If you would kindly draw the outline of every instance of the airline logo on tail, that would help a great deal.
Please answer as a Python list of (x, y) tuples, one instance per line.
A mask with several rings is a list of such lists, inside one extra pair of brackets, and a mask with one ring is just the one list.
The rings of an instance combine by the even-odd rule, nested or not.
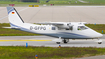
[(12, 12), (12, 14), (15, 14), (15, 12)]

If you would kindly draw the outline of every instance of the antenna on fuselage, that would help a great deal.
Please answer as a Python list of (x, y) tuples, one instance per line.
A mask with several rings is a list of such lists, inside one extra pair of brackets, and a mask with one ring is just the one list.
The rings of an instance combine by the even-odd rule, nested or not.
[(80, 25), (82, 21), (81, 20), (81, 16), (80, 19)]

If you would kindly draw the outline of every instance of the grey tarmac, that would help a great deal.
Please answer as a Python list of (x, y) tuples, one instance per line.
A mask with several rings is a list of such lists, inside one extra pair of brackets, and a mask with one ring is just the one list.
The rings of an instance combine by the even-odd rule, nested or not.
[[(44, 7), (40, 6), (42, 7), (15, 7), (24, 21), (27, 23), (31, 23), (44, 22), (52, 22), (50, 21), (55, 22), (86, 22), (92, 24), (96, 24), (94, 23), (99, 24), (105, 24), (105, 11), (104, 13), (105, 9), (105, 6), (48, 6)], [(7, 16), (8, 16), (7, 13), (6, 7), (0, 7), (0, 23), (9, 23)]]
[(60, 45), (63, 47), (105, 47), (105, 33), (104, 36), (101, 38), (99, 38), (103, 41), (102, 44), (98, 44), (96, 41), (99, 39), (92, 39), (94, 40), (90, 39), (85, 40), (87, 39), (78, 39), (72, 40), (71, 38), (67, 44), (64, 44), (63, 42), (60, 44), (55, 44), (57, 43), (52, 40), (57, 39), (59, 38), (57, 38), (46, 36), (0, 36), (0, 46), (25, 46), (27, 42), (29, 46), (39, 46), (52, 47), (58, 47)]
[[(56, 39), (56, 38), (45, 36), (0, 36), (0, 46), (25, 46), (27, 42), (29, 46), (39, 46), (52, 47), (59, 47), (59, 45), (61, 45), (61, 47), (99, 47), (104, 48), (105, 46), (105, 33), (104, 36), (101, 38), (99, 38), (103, 40), (103, 43), (101, 44), (97, 44), (97, 42), (93, 42), (97, 40), (98, 39), (91, 40), (93, 39), (85, 40), (80, 40), (82, 39), (78, 40), (70, 40), (70, 42), (66, 44), (63, 43), (59, 44), (57, 44), (53, 41), (33, 41), (34, 40), (51, 40)], [(105, 59), (105, 55), (100, 55), (102, 56), (95, 56), (80, 58), (74, 58), (77, 59)], [(7, 41), (9, 40), (15, 40), (13, 41)], [(8, 40), (6, 41), (1, 41), (3, 40)], [(31, 41), (27, 41), (29, 40), (33, 40)]]

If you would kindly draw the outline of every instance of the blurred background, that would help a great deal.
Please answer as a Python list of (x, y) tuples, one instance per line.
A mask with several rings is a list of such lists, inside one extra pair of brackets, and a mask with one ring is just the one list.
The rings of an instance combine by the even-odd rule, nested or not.
[(7, 6), (7, 4), (17, 4), (14, 6), (19, 6), (21, 3), (21, 6), (27, 6), (29, 4), (36, 4), (40, 5), (47, 4), (45, 5), (50, 6), (52, 3), (54, 6), (59, 5), (105, 5), (105, 0), (0, 0), (0, 6)]

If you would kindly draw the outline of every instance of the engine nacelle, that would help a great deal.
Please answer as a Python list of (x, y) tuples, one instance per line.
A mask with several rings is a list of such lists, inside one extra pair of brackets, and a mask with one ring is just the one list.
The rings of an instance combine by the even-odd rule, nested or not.
[(69, 23), (65, 23), (62, 25), (56, 26), (59, 28), (64, 29), (68, 29), (72, 27), (72, 26), (74, 26)]

